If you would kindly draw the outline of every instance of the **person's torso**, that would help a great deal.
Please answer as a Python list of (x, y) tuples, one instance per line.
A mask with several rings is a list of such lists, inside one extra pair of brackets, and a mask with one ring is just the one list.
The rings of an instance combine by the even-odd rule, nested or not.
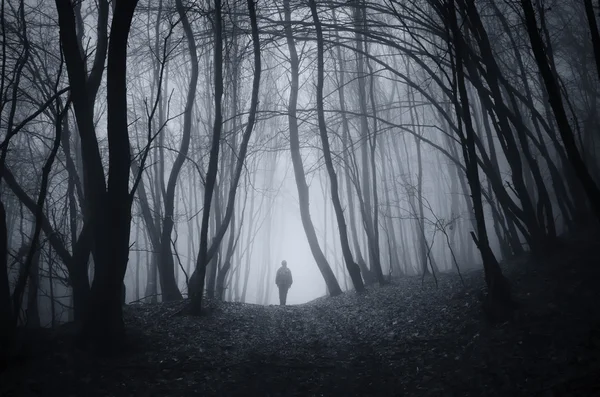
[(291, 278), (291, 271), (288, 269), (290, 268), (280, 268), (278, 271), (278, 278), (283, 282), (289, 283)]

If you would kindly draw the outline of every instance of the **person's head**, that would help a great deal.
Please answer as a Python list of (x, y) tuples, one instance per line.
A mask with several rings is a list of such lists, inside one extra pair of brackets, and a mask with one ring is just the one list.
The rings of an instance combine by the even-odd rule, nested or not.
[(285, 260), (284, 259), (281, 263), (282, 267), (286, 268), (287, 266), (287, 261)]

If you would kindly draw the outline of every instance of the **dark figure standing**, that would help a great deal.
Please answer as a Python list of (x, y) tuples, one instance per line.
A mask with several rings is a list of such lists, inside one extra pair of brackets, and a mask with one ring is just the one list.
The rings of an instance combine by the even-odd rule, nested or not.
[(283, 259), (281, 266), (278, 270), (276, 274), (276, 278), (275, 282), (279, 289), (279, 293), (280, 305), (285, 306), (286, 304), (287, 293), (293, 282), (292, 274), (289, 268), (287, 268), (287, 262)]

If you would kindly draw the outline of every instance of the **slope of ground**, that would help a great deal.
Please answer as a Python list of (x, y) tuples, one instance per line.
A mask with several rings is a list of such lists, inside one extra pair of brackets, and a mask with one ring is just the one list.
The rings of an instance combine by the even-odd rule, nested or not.
[(0, 395), (5, 396), (301, 396), (396, 396), (533, 396), (600, 396), (600, 289), (599, 242), (591, 236), (582, 236), (546, 258), (537, 260), (522, 258), (503, 265), (521, 307), (511, 322), (494, 326), (486, 325), (481, 314), (482, 272), (476, 271), (464, 275), (465, 287), (456, 275), (438, 275), (439, 287), (428, 277), (422, 285), (420, 277), (399, 279), (384, 287), (371, 287), (363, 297), (350, 293), (334, 298), (322, 298), (303, 305), (283, 307), (210, 302), (206, 315), (198, 318), (185, 315), (186, 302), (150, 305), (131, 305), (125, 310), (134, 350), (117, 358), (92, 358), (76, 350), (64, 332), (54, 332), (31, 342), (31, 357), (16, 364), (0, 377)]

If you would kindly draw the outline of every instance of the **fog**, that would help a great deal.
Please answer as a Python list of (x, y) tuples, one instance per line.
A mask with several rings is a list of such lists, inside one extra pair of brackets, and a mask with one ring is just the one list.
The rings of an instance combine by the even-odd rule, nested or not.
[[(561, 31), (562, 16), (585, 21), (581, 6), (548, 11), (548, 24), (558, 37), (545, 37), (556, 49), (549, 74), (537, 50), (535, 18), (510, 30), (522, 11), (497, 3), (491, 15), (468, 14), (490, 32), (471, 43), (471, 32), (456, 34), (452, 20), (436, 13), (434, 29), (425, 16), (441, 10), (434, 2), (408, 2), (397, 9), (383, 1), (361, 7), (320, 4), (315, 12), (307, 4), (262, 2), (254, 15), (243, 2), (232, 1), (218, 15), (210, 2), (197, 2), (187, 8), (179, 1), (142, 1), (129, 12), (130, 28), (109, 38), (103, 33), (117, 11), (86, 2), (61, 9), (44, 2), (25, 1), (20, 4), (26, 14), (12, 8), (3, 14), (3, 91), (2, 201), (6, 211), (8, 293), (28, 308), (28, 299), (39, 303), (40, 322), (44, 326), (73, 320), (80, 315), (75, 291), (115, 294), (123, 278), (126, 304), (180, 300), (193, 297), (227, 301), (271, 305), (280, 303), (274, 277), (284, 259), (294, 276), (287, 303), (295, 306), (340, 291), (361, 290), (363, 284), (384, 283), (395, 278), (425, 275), (424, 283), (436, 283), (435, 275), (483, 268), (482, 252), (495, 270), (498, 261), (543, 246), (590, 216), (597, 178), (597, 86), (587, 83), (595, 67), (591, 46), (577, 48), (563, 45), (571, 37), (587, 35), (583, 22)], [(569, 109), (547, 104), (555, 87)], [(24, 323), (28, 315), (24, 312), (16, 315)], [(121, 50), (105, 47), (114, 41)], [(426, 40), (415, 35), (424, 28)]]

